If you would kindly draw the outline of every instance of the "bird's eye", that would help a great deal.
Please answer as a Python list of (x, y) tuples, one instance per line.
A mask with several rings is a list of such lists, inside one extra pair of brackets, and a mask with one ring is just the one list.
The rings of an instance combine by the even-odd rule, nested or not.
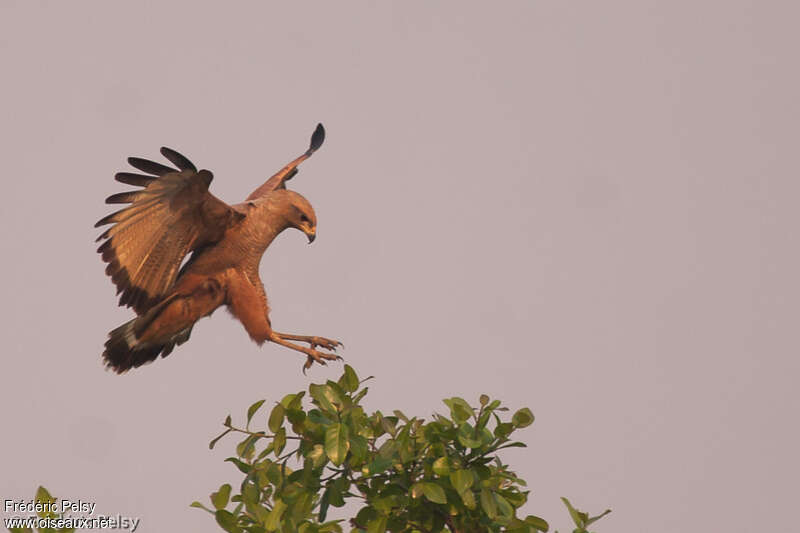
[(308, 217), (304, 214), (301, 214), (301, 222), (305, 223), (309, 223), (310, 221)]

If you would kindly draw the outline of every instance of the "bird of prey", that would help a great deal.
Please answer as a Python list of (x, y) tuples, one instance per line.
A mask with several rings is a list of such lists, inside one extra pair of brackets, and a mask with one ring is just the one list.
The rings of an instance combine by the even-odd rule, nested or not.
[(311, 243), (315, 239), (317, 221), (313, 208), (303, 196), (286, 188), (286, 182), (297, 173), (299, 164), (309, 157), (323, 144), (325, 133), (320, 123), (312, 135), (309, 149), (270, 178), (241, 204), (229, 205), (212, 195), (208, 189), (213, 177), (211, 171), (198, 169), (185, 156), (163, 146), (161, 152), (176, 168), (140, 158), (128, 158), (129, 164), (145, 174), (123, 172), (115, 174), (116, 181), (144, 188), (112, 195), (105, 203), (130, 205), (101, 219), (94, 227), (114, 224), (96, 239), (103, 242), (97, 250), (107, 264), (106, 271), (121, 294), (119, 304), (132, 307), (137, 317), (111, 331), (103, 355), (106, 366), (119, 374), (166, 356), (189, 339), (194, 324), (223, 305), (240, 321), (251, 338), (259, 344), (269, 341), (306, 354), (305, 370), (313, 364), (341, 358), (332, 353), (342, 343), (322, 337), (281, 333), (272, 329), (265, 290), (259, 277), (259, 262), (268, 245), (285, 229), (295, 228), (303, 232)]

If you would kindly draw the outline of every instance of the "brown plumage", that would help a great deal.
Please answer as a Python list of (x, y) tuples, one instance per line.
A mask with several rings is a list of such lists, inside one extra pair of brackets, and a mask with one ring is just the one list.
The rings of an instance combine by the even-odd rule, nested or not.
[[(339, 359), (336, 355), (315, 349), (335, 350), (342, 343), (321, 337), (278, 333), (271, 328), (266, 295), (258, 273), (261, 257), (274, 238), (285, 229), (295, 228), (305, 233), (311, 243), (316, 236), (316, 218), (313, 208), (303, 196), (286, 188), (285, 183), (297, 173), (297, 166), (322, 145), (325, 133), (321, 123), (315, 130), (308, 150), (274, 175), (250, 195), (244, 203), (229, 206), (207, 191), (214, 175), (208, 170), (199, 170), (184, 156), (168, 148), (161, 148), (161, 152), (176, 168), (140, 158), (128, 158), (129, 164), (144, 173), (117, 173), (117, 181), (143, 188), (112, 195), (105, 200), (110, 204), (127, 203), (131, 205), (101, 219), (95, 226), (114, 224), (97, 239), (104, 241), (97, 250), (107, 265), (106, 271), (121, 294), (119, 303), (133, 308), (138, 316), (110, 332), (103, 355), (107, 367), (121, 373), (170, 354), (175, 346), (186, 342), (196, 321), (224, 305), (241, 321), (251, 338), (259, 344), (271, 341), (301, 352), (307, 356), (304, 371), (314, 362)], [(307, 347), (289, 341), (307, 342)], [(181, 264), (190, 252), (190, 257), (181, 268)]]

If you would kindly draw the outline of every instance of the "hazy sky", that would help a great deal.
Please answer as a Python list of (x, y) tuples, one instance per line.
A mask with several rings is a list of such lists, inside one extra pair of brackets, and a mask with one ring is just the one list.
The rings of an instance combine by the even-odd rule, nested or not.
[(531, 447), (504, 455), (533, 489), (525, 512), (541, 515), (564, 532), (569, 523), (558, 497), (564, 495), (593, 513), (612, 507), (597, 532), (786, 531), (797, 503), (800, 393), (798, 183), (800, 6), (792, 2), (631, 1), (423, 2), (254, 3), (142, 2), (0, 2), (2, 207), (3, 355), (0, 499), (30, 498), (40, 483), (60, 497), (96, 501), (99, 513), (139, 516), (143, 532), (218, 530), (210, 517), (187, 505), (240, 476), (224, 459), (233, 452), (233, 439), (212, 452), (206, 447), (228, 412), (240, 417), (257, 398), (271, 400), (341, 374), (339, 363), (301, 375), (302, 356), (278, 346), (252, 344), (241, 326), (222, 310), (197, 325), (189, 342), (164, 359), (120, 377), (104, 370), (99, 357), (107, 332), (133, 315), (116, 306), (115, 291), (96, 252), (94, 221), (111, 212), (102, 199), (125, 188), (112, 180), (130, 155), (156, 158), (160, 145), (173, 147), (216, 175), (211, 192), (233, 204), (304, 149), (317, 121), (326, 124), (328, 140), (290, 184), (313, 203), (319, 219), (318, 240), (310, 247), (299, 232), (286, 232), (269, 248), (261, 267), (276, 330), (337, 337), (347, 344), (343, 355), (362, 375), (375, 374), (366, 407), (428, 415), (452, 394), (475, 400), (481, 392), (533, 410), (537, 421), (520, 435)]

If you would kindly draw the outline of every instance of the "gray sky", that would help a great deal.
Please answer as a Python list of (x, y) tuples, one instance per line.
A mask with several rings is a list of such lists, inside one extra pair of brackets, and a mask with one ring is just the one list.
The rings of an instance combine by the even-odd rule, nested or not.
[(471, 3), (357, 2), (306, 5), (132, 2), (0, 2), (0, 44), (4, 202), (0, 215), (3, 249), (3, 435), (0, 459), (0, 498), (30, 498), (39, 483), (59, 496), (96, 502), (99, 513), (141, 516), (140, 531), (216, 531), (212, 519), (187, 505), (239, 474), (222, 459), (232, 453), (233, 439), (211, 453), (206, 446), (227, 413), (241, 417), (252, 400), (279, 397), (340, 374), (341, 364), (300, 374), (303, 357), (273, 344), (259, 349), (223, 310), (196, 326), (190, 342), (165, 359), (121, 377), (104, 371), (99, 357), (107, 331), (130, 318), (131, 311), (117, 308), (112, 285), (96, 252), (94, 221), (110, 212), (102, 199), (125, 188), (112, 180), (130, 154), (155, 158), (161, 145), (173, 147), (216, 174), (212, 192), (227, 202), (237, 202), (304, 148), (317, 121), (325, 123), (329, 139), (290, 184), (313, 203), (319, 219), (318, 239), (310, 248), (298, 232), (286, 232), (268, 250), (261, 268), (277, 330), (336, 337), (346, 343), (345, 357), (362, 375), (375, 374), (366, 406), (429, 415), (445, 396), (488, 394), (536, 413), (537, 421), (520, 435), (531, 447), (504, 456), (533, 488), (526, 510), (568, 529), (560, 495), (593, 512), (614, 508), (597, 531), (785, 531), (796, 502), (798, 433), (798, 197), (798, 15), (794, 2), (694, 1), (690, 2), (608, 1)]

